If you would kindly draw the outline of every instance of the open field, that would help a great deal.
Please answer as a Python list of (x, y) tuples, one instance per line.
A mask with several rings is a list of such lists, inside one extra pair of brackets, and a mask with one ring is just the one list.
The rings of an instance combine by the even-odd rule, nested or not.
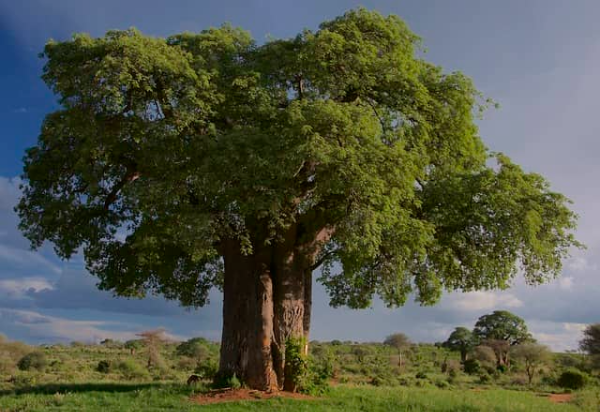
[(598, 411), (598, 404), (594, 392), (583, 392), (576, 395), (570, 403), (555, 404), (545, 396), (534, 393), (495, 389), (477, 391), (469, 390), (447, 390), (435, 388), (385, 388), (340, 386), (332, 389), (328, 395), (306, 400), (286, 399), (277, 399), (223, 403), (208, 405), (197, 405), (190, 399), (194, 392), (185, 386), (169, 384), (106, 384), (79, 384), (35, 387), (21, 394), (5, 395), (0, 398), (0, 412), (32, 411), (87, 411), (91, 412), (134, 411), (227, 411), (231, 412), (242, 411), (375, 411), (409, 411), (413, 412), (424, 411), (438, 412), (513, 411)]
[[(475, 374), (467, 374), (461, 369), (457, 353), (429, 344), (413, 344), (400, 355), (396, 349), (378, 343), (364, 344), (345, 342), (311, 343), (311, 363), (318, 368), (327, 365), (333, 378), (317, 392), (301, 398), (280, 398), (236, 401), (213, 404), (200, 404), (193, 398), (204, 397), (209, 390), (210, 378), (206, 376), (215, 367), (218, 356), (218, 344), (201, 339), (192, 344), (164, 343), (154, 355), (154, 365), (148, 366), (151, 351), (140, 341), (122, 343), (109, 341), (98, 345), (73, 344), (32, 347), (15, 343), (4, 343), (4, 361), (0, 370), (0, 412), (35, 411), (197, 411), (393, 411), (549, 411), (599, 411), (600, 389), (595, 378), (590, 375), (585, 389), (571, 392), (556, 385), (552, 380), (560, 370), (577, 365), (580, 359), (575, 354), (554, 354), (554, 359), (530, 386), (525, 383), (521, 366), (517, 362), (505, 373), (481, 371)], [(24, 353), (43, 353), (44, 363), (36, 369), (20, 370), (15, 360)], [(191, 387), (184, 384), (191, 373), (206, 374), (197, 386)], [(555, 400), (567, 401), (557, 405), (549, 396), (554, 393)]]

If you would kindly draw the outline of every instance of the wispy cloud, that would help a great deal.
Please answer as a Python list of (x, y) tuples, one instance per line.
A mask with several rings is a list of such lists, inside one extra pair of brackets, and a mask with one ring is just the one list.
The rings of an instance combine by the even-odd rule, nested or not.
[(518, 308), (523, 306), (523, 302), (513, 294), (504, 292), (479, 291), (460, 294), (453, 294), (449, 300), (448, 305), (462, 311), (475, 312), (482, 312), (502, 307), (511, 309)]

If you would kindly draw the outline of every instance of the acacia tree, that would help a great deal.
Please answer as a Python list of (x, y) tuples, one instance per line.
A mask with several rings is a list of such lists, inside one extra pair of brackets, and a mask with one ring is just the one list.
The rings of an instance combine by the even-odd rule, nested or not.
[(531, 385), (534, 377), (539, 368), (550, 359), (551, 353), (549, 349), (546, 346), (530, 342), (526, 342), (512, 347), (511, 351), (513, 358), (514, 358), (523, 362), (528, 379), (529, 386)]
[(398, 363), (400, 367), (404, 362), (403, 355), (404, 351), (412, 345), (412, 343), (409, 337), (403, 333), (394, 333), (394, 334), (387, 336), (384, 341), (384, 345), (394, 348), (398, 351)]
[(240, 376), (251, 388), (293, 388), (295, 378), (286, 379), (285, 356), (286, 341), (308, 337), (311, 315), (312, 272), (319, 267), (333, 306), (368, 307), (376, 294), (390, 306), (401, 306), (412, 293), (421, 304), (435, 304), (443, 290), (505, 289), (520, 268), (529, 284), (538, 284), (559, 274), (562, 260), (575, 241), (571, 233), (576, 221), (565, 197), (550, 190), (547, 181), (537, 174), (526, 173), (504, 155), (491, 155), (480, 139), (474, 119), (486, 104), (467, 76), (446, 72), (415, 54), (420, 42), (400, 18), (359, 9), (322, 24), (317, 31), (304, 31), (294, 38), (257, 45), (245, 31), (226, 26), (164, 38), (147, 37), (135, 30), (111, 31), (99, 39), (80, 34), (69, 41), (47, 43), (43, 54), (46, 59), (43, 78), (59, 99), (60, 108), (46, 117), (37, 144), (25, 154), (24, 195), (18, 206), (22, 229), (34, 248), (49, 240), (63, 259), (82, 250), (89, 271), (99, 278), (99, 287), (121, 296), (140, 297), (151, 291), (190, 306), (203, 306), (213, 285), (222, 288), (224, 296), (220, 373)]

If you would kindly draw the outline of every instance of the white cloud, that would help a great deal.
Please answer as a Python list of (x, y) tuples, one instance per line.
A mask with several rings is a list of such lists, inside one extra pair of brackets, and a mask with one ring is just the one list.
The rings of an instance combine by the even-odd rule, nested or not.
[[(107, 338), (121, 340), (136, 339), (135, 331), (122, 331), (109, 328), (110, 326), (122, 328), (127, 325), (120, 322), (114, 322), (91, 320), (74, 320), (51, 316), (44, 315), (34, 311), (24, 310), (0, 309), (0, 324), (7, 323), (14, 327), (28, 330), (30, 335), (50, 341), (71, 341), (98, 342)], [(177, 340), (178, 336), (169, 335)]]
[(455, 294), (451, 299), (449, 305), (454, 307), (461, 311), (478, 312), (494, 309), (502, 307), (509, 308), (518, 308), (523, 306), (523, 302), (514, 295), (509, 293), (481, 291), (459, 294)]
[(572, 256), (565, 264), (565, 268), (569, 269), (575, 272), (587, 272), (597, 270), (597, 265), (589, 262), (588, 258), (581, 256)]
[(52, 289), (54, 288), (48, 279), (39, 277), (28, 277), (21, 279), (0, 279), (0, 293), (3, 293), (13, 298), (26, 298), (28, 292), (37, 292), (48, 289)]
[(22, 180), (18, 177), (9, 178), (0, 176), (0, 211), (12, 211), (15, 205), (16, 205), (21, 194), (19, 187), (22, 182)]
[(553, 350), (558, 351), (572, 350), (578, 347), (578, 344), (582, 337), (582, 332), (586, 325), (579, 323), (541, 322), (533, 321), (530, 324), (530, 330), (533, 336), (541, 343), (545, 345), (550, 346)]

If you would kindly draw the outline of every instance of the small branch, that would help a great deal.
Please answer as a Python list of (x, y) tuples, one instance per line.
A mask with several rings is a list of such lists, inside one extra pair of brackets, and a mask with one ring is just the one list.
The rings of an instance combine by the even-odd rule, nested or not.
[(111, 205), (116, 201), (118, 194), (125, 185), (136, 180), (140, 177), (139, 173), (135, 171), (129, 171), (123, 179), (116, 184), (111, 191), (107, 196), (104, 203), (104, 210), (107, 211)]
[(330, 258), (335, 255), (335, 251), (330, 251), (321, 256), (321, 258), (319, 259), (309, 268), (311, 272), (317, 269), (323, 264)]

